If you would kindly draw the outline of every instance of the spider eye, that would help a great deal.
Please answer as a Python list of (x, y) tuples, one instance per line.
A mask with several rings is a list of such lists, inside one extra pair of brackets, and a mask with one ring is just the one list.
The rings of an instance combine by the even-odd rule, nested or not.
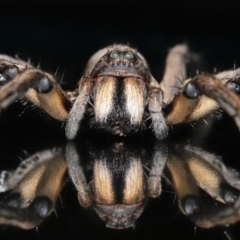
[(115, 51), (113, 52), (111, 52), (110, 57), (113, 59), (117, 59), (119, 57), (119, 53)]
[(132, 222), (129, 220), (125, 220), (127, 221), (122, 222), (122, 224), (125, 228), (126, 227), (130, 226)]
[(131, 60), (135, 57), (134, 56), (132, 52), (126, 52), (125, 54), (125, 58), (129, 60)]
[(114, 227), (118, 224), (114, 221), (110, 220), (109, 222), (108, 220), (108, 225), (112, 227)]

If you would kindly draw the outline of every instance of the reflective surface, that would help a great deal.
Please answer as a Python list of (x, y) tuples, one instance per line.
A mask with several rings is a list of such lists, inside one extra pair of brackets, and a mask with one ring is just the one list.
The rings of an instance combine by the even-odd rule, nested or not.
[[(96, 133), (83, 131), (76, 142), (65, 142), (63, 133), (54, 131), (59, 127), (52, 125), (51, 129), (46, 126), (49, 132), (43, 132), (34, 125), (34, 132), (21, 129), (23, 119), (15, 121), (15, 139), (4, 131), (12, 132), (6, 127), (2, 133), (3, 145), (1, 152), (2, 165), (1, 170), (1, 196), (0, 219), (1, 223), (14, 225), (25, 229), (34, 228), (26, 232), (12, 227), (1, 227), (2, 238), (9, 239), (16, 234), (40, 238), (56, 235), (64, 238), (77, 232), (79, 236), (84, 236), (88, 239), (94, 239), (92, 228), (103, 237), (117, 237), (145, 238), (147, 233), (150, 238), (156, 233), (163, 237), (179, 239), (176, 233), (184, 233), (187, 238), (196, 238), (217, 236), (221, 239), (225, 239), (232, 234), (232, 239), (237, 239), (237, 224), (226, 228), (226, 224), (238, 221), (239, 198), (239, 175), (237, 169), (238, 162), (232, 162), (237, 156), (239, 150), (236, 148), (239, 137), (232, 120), (226, 116), (220, 121), (213, 120), (216, 125), (206, 138), (199, 133), (207, 130), (206, 125), (200, 123), (192, 130), (189, 126), (175, 127), (165, 141), (156, 141), (150, 132), (129, 139), (123, 138), (114, 138)], [(199, 227), (209, 228), (216, 225), (225, 225), (214, 229), (203, 230)], [(225, 124), (229, 124), (229, 131), (219, 131)], [(224, 161), (213, 153), (222, 154)], [(51, 134), (59, 136), (53, 138)], [(208, 118), (210, 124), (212, 118)], [(26, 125), (29, 120), (25, 119)]]

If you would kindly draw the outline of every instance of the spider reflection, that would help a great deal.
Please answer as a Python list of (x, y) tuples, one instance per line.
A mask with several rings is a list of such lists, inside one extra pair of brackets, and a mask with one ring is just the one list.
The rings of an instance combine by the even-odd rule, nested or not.
[(68, 142), (65, 149), (52, 149), (39, 152), (21, 162), (17, 169), (12, 172), (1, 171), (1, 183), (2, 199), (0, 209), (0, 223), (19, 227), (25, 229), (33, 228), (39, 225), (53, 210), (58, 197), (67, 180), (68, 173), (77, 190), (78, 201), (82, 207), (94, 209), (98, 216), (105, 222), (107, 227), (117, 229), (123, 229), (133, 227), (146, 206), (149, 198), (159, 197), (162, 193), (162, 178), (171, 185), (178, 198), (178, 203), (180, 210), (199, 226), (205, 228), (237, 222), (240, 217), (240, 200), (239, 195), (240, 183), (239, 173), (223, 164), (220, 158), (201, 149), (188, 145), (172, 144), (156, 140), (146, 143), (139, 140), (125, 142), (121, 141), (108, 141), (104, 143), (88, 142), (84, 144), (77, 144), (73, 142)]

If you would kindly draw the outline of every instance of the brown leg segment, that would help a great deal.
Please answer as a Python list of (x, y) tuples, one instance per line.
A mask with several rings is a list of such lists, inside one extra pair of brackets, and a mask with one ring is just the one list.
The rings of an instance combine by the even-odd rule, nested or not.
[(35, 105), (41, 108), (46, 111), (49, 115), (58, 120), (63, 121), (68, 117), (68, 112), (66, 107), (67, 103), (67, 100), (63, 92), (57, 84), (54, 78), (49, 74), (47, 74), (37, 69), (27, 69), (17, 75), (13, 80), (5, 84), (0, 90), (0, 108), (3, 109), (8, 107), (12, 103), (18, 99), (24, 97)]
[(185, 214), (190, 215), (192, 214), (199, 209), (200, 205), (199, 200), (199, 190), (196, 182), (191, 172), (189, 172), (186, 162), (180, 158), (174, 155), (170, 155), (169, 158), (166, 163), (167, 171), (166, 176), (167, 174), (167, 177), (170, 181), (178, 197), (179, 201), (179, 206), (180, 208)]
[[(204, 228), (208, 228), (213, 227), (217, 225), (222, 225), (234, 223), (240, 219), (240, 207), (239, 190), (238, 190), (232, 186), (239, 184), (239, 177), (236, 176), (236, 172), (229, 168), (229, 169), (214, 155), (206, 152), (200, 149), (189, 146), (187, 146), (178, 150), (178, 154), (184, 159), (186, 169), (188, 169), (199, 187), (203, 189), (207, 193), (212, 196), (212, 199), (203, 200), (199, 206), (198, 211), (193, 212), (189, 215), (192, 220), (199, 226)], [(203, 198), (200, 194), (198, 198)], [(217, 204), (216, 200), (221, 202)], [(192, 181), (187, 184), (192, 184)], [(178, 181), (181, 182), (181, 179)]]
[(191, 83), (197, 87), (200, 91), (200, 92), (213, 99), (218, 103), (220, 107), (224, 109), (231, 117), (233, 117), (239, 129), (240, 127), (240, 101), (238, 96), (219, 82), (219, 80), (212, 76), (204, 75), (199, 75), (193, 79)]
[(222, 172), (211, 163), (203, 158), (206, 156), (211, 156), (203, 153), (205, 152), (200, 152), (201, 156), (193, 151), (187, 151), (181, 149), (181, 154), (184, 159), (197, 184), (200, 188), (204, 190), (211, 196), (215, 199), (221, 202), (226, 203), (230, 203), (234, 202), (235, 198), (235, 194), (237, 191), (229, 185)]
[(29, 64), (17, 59), (12, 58), (4, 55), (0, 55), (0, 86), (3, 85), (0, 89), (0, 110), (8, 107), (12, 103), (18, 99), (24, 97), (35, 105), (41, 108), (54, 118), (61, 121), (65, 121), (68, 116), (67, 105), (69, 104), (67, 98), (64, 93), (56, 82), (53, 76), (33, 67)]
[[(42, 220), (50, 214), (54, 207), (54, 205), (67, 179), (66, 177), (67, 167), (64, 157), (59, 151), (55, 157), (48, 158), (49, 154), (45, 152), (41, 153), (45, 156), (38, 156), (36, 155), (25, 162), (22, 162), (20, 166), (12, 176), (6, 186), (13, 187), (12, 192), (9, 196), (5, 198), (0, 208), (0, 224), (6, 224), (20, 227), (24, 229), (30, 229), (35, 227), (40, 224)], [(27, 169), (29, 166), (24, 165), (30, 163), (31, 167)], [(18, 180), (20, 172), (23, 175)]]
[[(209, 114), (215, 111), (221, 107), (231, 116), (234, 118), (239, 128), (240, 126), (240, 103), (239, 98), (233, 91), (238, 91), (238, 84), (234, 84), (234, 80), (224, 78), (222, 79), (218, 79), (212, 75), (207, 75), (203, 74), (197, 76), (191, 80), (186, 80), (181, 92), (175, 97), (173, 101), (166, 110), (166, 122), (169, 124), (188, 123), (199, 119), (204, 117)], [(216, 75), (218, 77), (233, 76), (233, 71), (225, 71), (227, 72), (220, 73)], [(228, 90), (231, 88), (232, 86), (233, 90)]]

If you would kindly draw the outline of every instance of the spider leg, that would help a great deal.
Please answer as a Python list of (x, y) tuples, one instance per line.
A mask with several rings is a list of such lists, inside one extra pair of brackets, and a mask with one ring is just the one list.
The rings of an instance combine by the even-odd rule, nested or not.
[(218, 203), (217, 205), (215, 201), (202, 201), (201, 210), (195, 214), (190, 216), (193, 221), (199, 226), (204, 228), (208, 228), (213, 227), (218, 225), (222, 225), (231, 224), (239, 221), (240, 217), (240, 184), (239, 173), (235, 170), (230, 168), (228, 169), (223, 163), (221, 159), (213, 154), (204, 151), (196, 147), (186, 146), (183, 152), (181, 151), (191, 170), (200, 187), (203, 189), (216, 200), (221, 202), (224, 204)]
[(179, 206), (182, 211), (186, 214), (188, 215), (194, 213), (194, 212), (199, 210), (200, 206), (199, 195), (199, 190), (197, 186), (197, 184), (192, 174), (188, 171), (187, 164), (180, 158), (174, 155), (170, 155), (166, 163), (166, 175), (167, 177), (170, 181), (178, 197), (179, 201)]
[(160, 82), (160, 86), (164, 94), (163, 95), (163, 102), (167, 104), (172, 101), (172, 99), (179, 90), (179, 88), (181, 88), (183, 80), (186, 79), (187, 75), (186, 68), (187, 57), (189, 54), (189, 50), (186, 44), (179, 44), (170, 49), (170, 50), (166, 59), (166, 65), (164, 75), (162, 81)]
[(167, 149), (166, 145), (158, 141), (157, 141), (156, 145), (154, 149), (154, 153), (153, 160), (149, 174), (148, 181), (148, 188), (149, 196), (154, 198), (159, 197), (162, 191), (161, 179), (163, 170), (164, 169), (167, 158), (168, 152), (167, 154)]
[(67, 118), (69, 114), (68, 111), (68, 106), (70, 102), (68, 100), (66, 94), (65, 94), (52, 76), (52, 75), (44, 73), (46, 77), (45, 77), (40, 80), (35, 86), (27, 91), (25, 95), (26, 98), (41, 108), (51, 116), (56, 119), (60, 121), (66, 121)]
[(205, 228), (209, 228), (221, 225), (222, 226), (226, 225), (233, 224), (240, 220), (240, 198), (237, 198), (237, 201), (232, 205), (218, 205), (211, 203), (205, 204), (203, 208), (204, 210), (199, 212), (198, 214), (192, 214), (191, 219), (200, 227)]
[[(231, 80), (227, 82), (225, 86), (216, 78), (214, 76), (208, 75), (198, 75), (189, 82), (185, 87), (184, 91), (187, 97), (188, 95), (189, 97), (188, 90), (190, 88), (194, 88), (200, 93), (196, 94), (199, 96), (203, 94), (210, 98), (214, 100), (217, 104), (216, 108), (212, 108), (211, 111), (212, 111), (216, 110), (217, 106), (222, 108), (232, 117), (233, 117), (238, 127), (240, 128), (240, 103), (239, 98), (234, 92), (238, 93), (239, 83), (237, 82), (231, 81)], [(194, 116), (193, 114), (189, 116), (189, 120), (194, 120)], [(227, 89), (230, 88), (231, 90)]]
[(26, 62), (17, 57), (14, 58), (10, 56), (4, 54), (0, 54), (0, 59), (6, 62), (8, 62), (15, 65), (21, 70), (26, 69), (24, 68), (34, 67), (28, 62)]
[(6, 224), (16, 226), (25, 229), (30, 229), (35, 227), (39, 225), (41, 222), (49, 213), (53, 209), (53, 205), (51, 201), (46, 197), (36, 197), (30, 204), (27, 208), (17, 208), (9, 206), (0, 206), (0, 224)]
[[(215, 199), (221, 202), (230, 204), (235, 202), (236, 198), (239, 196), (239, 192), (235, 188), (231, 186), (232, 182), (227, 179), (224, 172), (216, 165), (216, 160), (214, 161), (215, 156), (210, 154), (203, 151), (200, 151), (196, 148), (189, 147), (182, 150), (180, 154), (187, 164), (190, 171), (193, 175), (199, 187), (203, 189), (210, 195)], [(231, 174), (231, 172), (226, 169), (227, 174)], [(234, 183), (235, 181), (239, 181), (239, 179), (235, 179)], [(206, 160), (206, 158), (210, 158), (210, 160)], [(219, 164), (220, 160), (218, 163)]]
[(79, 129), (79, 126), (82, 119), (84, 115), (88, 101), (89, 101), (90, 96), (93, 86), (93, 82), (92, 78), (88, 76), (84, 76), (81, 80), (79, 86), (79, 94), (69, 114), (66, 127), (66, 135), (69, 140), (71, 140), (75, 138)]
[(66, 173), (67, 167), (61, 151), (50, 150), (52, 151), (45, 151), (38, 153), (23, 161), (13, 174), (9, 177), (3, 185), (6, 192), (4, 193), (5, 197), (0, 204), (0, 224), (8, 224), (26, 229), (34, 228), (52, 211), (59, 194), (66, 181)]
[(239, 116), (240, 104), (238, 96), (235, 94), (239, 94), (239, 79), (235, 76), (240, 73), (240, 68), (232, 71), (227, 71), (213, 75), (202, 74), (197, 76), (192, 79), (185, 80), (181, 90), (175, 97), (172, 102), (165, 110), (166, 117), (165, 115), (166, 122), (170, 124), (187, 123), (197, 120), (215, 111), (221, 107), (231, 116), (234, 118), (238, 126), (240, 126), (240, 120)]
[[(240, 180), (236, 172), (231, 169), (227, 169), (220, 159), (214, 155), (194, 147), (186, 146), (185, 147), (177, 150), (178, 158), (174, 155), (170, 157), (169, 161), (167, 161), (167, 168), (166, 175), (171, 177), (169, 179), (177, 193), (179, 200), (180, 209), (192, 219), (198, 226), (206, 228), (212, 227), (216, 225), (223, 225), (233, 223), (239, 220), (240, 216), (239, 215), (240, 200), (239, 184)], [(199, 188), (203, 189), (206, 193), (212, 197), (212, 199), (207, 201), (202, 199), (204, 195), (199, 190)], [(219, 203), (217, 205), (215, 200)]]
[(2, 82), (0, 90), (0, 109), (6, 108), (12, 103), (18, 99), (23, 97), (30, 101), (35, 105), (41, 108), (46, 111), (49, 115), (58, 120), (63, 121), (67, 119), (68, 115), (67, 106), (68, 102), (67, 98), (64, 93), (56, 82), (53, 76), (38, 69), (32, 67), (31, 65), (20, 63), (16, 60), (14, 60), (18, 63), (11, 62), (4, 59), (0, 61), (0, 82)]
[(80, 164), (79, 159), (80, 158), (75, 145), (73, 142), (68, 142), (67, 146), (66, 147), (66, 159), (68, 166), (68, 170), (72, 180), (78, 192), (78, 199), (81, 206), (85, 207), (89, 207), (91, 204), (91, 195), (89, 187), (88, 187), (86, 179), (82, 168)]
[[(186, 66), (189, 57), (194, 61), (194, 55), (190, 53), (186, 45), (182, 44), (183, 45), (177, 45), (170, 50), (166, 62), (165, 73), (160, 85), (163, 92), (163, 102), (166, 106), (163, 110), (165, 114), (165, 119), (168, 124), (188, 123), (199, 119), (215, 111), (221, 107), (227, 111), (232, 116), (239, 115), (236, 113), (238, 110), (238, 102), (237, 98), (231, 91), (239, 94), (240, 90), (239, 86), (240, 82), (238, 78), (240, 73), (240, 69), (221, 72), (214, 75), (201, 74), (192, 79), (186, 79)], [(238, 127), (239, 125), (239, 117), (235, 117)]]
[(19, 69), (20, 66), (23, 67), (22, 65), (16, 65), (9, 62), (5, 60), (1, 59), (0, 60), (0, 73), (1, 71), (0, 78), (0, 86), (4, 85), (7, 82), (13, 79), (17, 74), (20, 70)]

